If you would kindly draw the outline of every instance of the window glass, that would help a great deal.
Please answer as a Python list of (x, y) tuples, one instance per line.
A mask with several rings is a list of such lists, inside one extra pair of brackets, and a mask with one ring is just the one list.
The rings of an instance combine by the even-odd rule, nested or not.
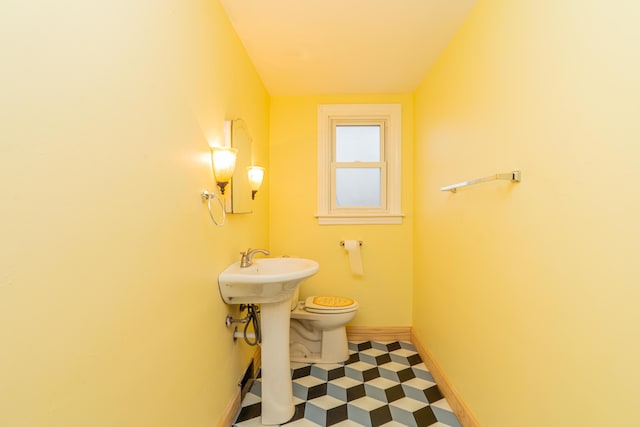
[(377, 162), (381, 161), (380, 125), (337, 125), (335, 128), (336, 137), (335, 138), (336, 162)]
[(336, 168), (336, 207), (381, 207), (381, 168)]

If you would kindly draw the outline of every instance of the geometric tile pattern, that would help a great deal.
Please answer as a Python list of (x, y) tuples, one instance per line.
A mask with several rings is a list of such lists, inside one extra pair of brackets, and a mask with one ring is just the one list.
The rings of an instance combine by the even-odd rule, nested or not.
[[(310, 427), (325, 426), (345, 427), (354, 426), (379, 427), (409, 426), (418, 427), (462, 427), (412, 344), (408, 342), (392, 342), (366, 341), (349, 343), (349, 360), (339, 364), (315, 364), (291, 363), (292, 384), (295, 413), (291, 420), (281, 425), (289, 427)], [(261, 403), (261, 378), (258, 377), (242, 401), (242, 405), (234, 423), (234, 427), (260, 427)]]

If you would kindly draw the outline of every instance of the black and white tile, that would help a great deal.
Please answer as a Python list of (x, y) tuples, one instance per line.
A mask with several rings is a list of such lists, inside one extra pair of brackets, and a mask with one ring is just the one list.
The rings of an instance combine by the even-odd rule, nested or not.
[[(354, 426), (379, 427), (409, 426), (418, 427), (462, 427), (412, 344), (407, 342), (388, 342), (366, 341), (349, 343), (350, 359), (343, 364), (310, 364), (292, 363), (291, 367), (294, 402), (296, 409), (293, 418), (283, 425), (288, 427), (325, 426), (347, 427)], [(261, 379), (258, 377), (245, 397), (233, 427), (260, 427)]]

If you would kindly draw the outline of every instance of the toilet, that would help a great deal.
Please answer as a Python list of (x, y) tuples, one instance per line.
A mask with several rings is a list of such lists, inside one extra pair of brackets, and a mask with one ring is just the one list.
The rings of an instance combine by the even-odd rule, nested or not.
[(349, 356), (345, 325), (354, 318), (358, 308), (358, 303), (351, 298), (332, 296), (311, 296), (302, 301), (298, 301), (299, 293), (297, 289), (292, 301), (292, 309), (290, 317), (290, 360), (294, 362), (313, 363), (338, 363), (346, 361)]

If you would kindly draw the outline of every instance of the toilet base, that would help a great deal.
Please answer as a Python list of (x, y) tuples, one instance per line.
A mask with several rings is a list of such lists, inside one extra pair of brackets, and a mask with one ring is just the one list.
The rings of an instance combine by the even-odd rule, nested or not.
[(308, 357), (299, 357), (291, 356), (290, 359), (291, 362), (304, 363), (320, 364), (325, 363), (340, 363), (338, 362), (325, 362), (323, 361), (320, 353), (310, 353)]
[(320, 339), (304, 339), (296, 334), (296, 327), (292, 328), (292, 338), (295, 337), (290, 345), (290, 361), (302, 363), (329, 364), (341, 363), (346, 361), (349, 357), (348, 344), (345, 326), (323, 331)]

